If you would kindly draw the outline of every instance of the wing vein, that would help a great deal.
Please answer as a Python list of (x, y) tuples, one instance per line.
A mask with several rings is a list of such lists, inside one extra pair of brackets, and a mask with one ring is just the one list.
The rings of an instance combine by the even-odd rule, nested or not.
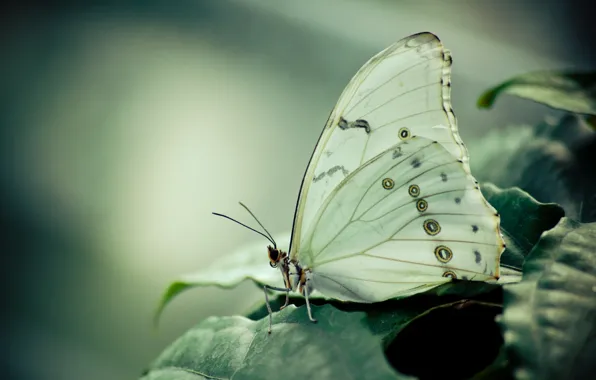
[(391, 125), (392, 124), (398, 121), (401, 121), (406, 120), (409, 118), (432, 112), (436, 112), (445, 113), (444, 109), (440, 108), (442, 109), (431, 109), (411, 114), (408, 115), (400, 118), (395, 119), (375, 128), (371, 131), (373, 132)]
[[(343, 113), (348, 114), (353, 110), (366, 99), (381, 88), (383, 87), (404, 73), (422, 64), (427, 62), (429, 60), (424, 60), (426, 61), (422, 61), (415, 63), (417, 64), (412, 65), (396, 74), (391, 77), (377, 87), (373, 89), (368, 93), (364, 96), (359, 99), (355, 104), (351, 106), (349, 110)], [(367, 77), (363, 79), (361, 83), (365, 81), (372, 70), (367, 74)], [(402, 96), (401, 94), (396, 97)], [(367, 115), (363, 115), (362, 117)]]

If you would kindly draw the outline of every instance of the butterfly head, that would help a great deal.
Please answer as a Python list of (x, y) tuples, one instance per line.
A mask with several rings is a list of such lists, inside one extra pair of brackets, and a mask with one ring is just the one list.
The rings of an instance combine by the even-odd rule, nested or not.
[(270, 245), (267, 247), (268, 251), (268, 256), (270, 261), (269, 263), (272, 268), (277, 268), (280, 264), (284, 262), (287, 257), (287, 253), (284, 252)]

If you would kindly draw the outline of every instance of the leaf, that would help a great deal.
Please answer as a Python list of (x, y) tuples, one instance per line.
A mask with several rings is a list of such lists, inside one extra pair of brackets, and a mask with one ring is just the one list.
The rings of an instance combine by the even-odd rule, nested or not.
[(511, 188), (503, 190), (492, 184), (487, 183), (480, 186), (482, 193), (495, 209), (500, 212), (501, 222), (501, 228), (506, 241), (507, 247), (502, 257), (503, 264), (521, 269), (524, 259), (538, 241), (542, 233), (554, 227), (565, 214), (563, 209), (559, 205), (551, 203), (549, 204), (541, 203), (519, 188)]
[[(282, 378), (329, 379), (351, 378), (362, 379), (410, 379), (394, 371), (384, 358), (380, 338), (372, 334), (363, 322), (365, 314), (361, 312), (342, 312), (330, 305), (313, 306), (313, 313), (319, 321), (315, 324), (309, 321), (304, 307), (297, 308), (291, 305), (273, 316), (273, 334), (267, 334), (268, 318), (255, 321), (242, 317), (211, 317), (201, 322), (177, 340), (162, 353), (152, 365), (143, 379), (177, 380), (181, 370), (196, 377), (187, 377), (194, 380), (203, 377), (221, 379), (278, 379)], [(155, 373), (161, 377), (150, 377)]]
[(564, 217), (555, 228), (543, 234), (540, 240), (530, 254), (523, 268), (524, 272), (522, 281), (517, 284), (505, 285), (504, 290), (504, 313), (500, 321), (504, 332), (505, 344), (515, 368), (514, 377), (519, 380), (534, 379), (583, 379), (592, 378), (596, 370), (594, 355), (596, 351), (596, 223), (583, 224)]
[[(274, 270), (267, 265), (267, 258), (266, 245), (261, 240), (243, 247), (229, 254), (224, 254), (210, 266), (193, 273), (182, 275), (170, 284), (160, 299), (153, 321), (156, 325), (166, 305), (174, 298), (182, 292), (194, 287), (205, 286), (216, 286), (224, 288), (233, 288), (245, 280), (251, 280), (258, 284), (268, 284), (272, 286), (283, 287), (283, 281), (278, 270)], [(274, 237), (277, 242), (289, 243), (290, 233)], [(281, 248), (285, 248), (283, 244), (279, 244)]]
[(596, 115), (596, 72), (539, 71), (520, 75), (488, 90), (481, 95), (477, 102), (478, 108), (490, 108), (494, 103), (497, 96), (503, 93), (513, 95), (547, 105), (553, 108), (576, 113)]

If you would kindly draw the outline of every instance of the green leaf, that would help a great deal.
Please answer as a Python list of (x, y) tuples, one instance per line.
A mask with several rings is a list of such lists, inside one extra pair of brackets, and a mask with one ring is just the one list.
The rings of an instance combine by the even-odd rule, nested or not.
[(513, 95), (547, 105), (553, 108), (576, 113), (596, 115), (596, 72), (539, 71), (520, 75), (486, 91), (479, 98), (477, 104), (479, 108), (490, 108), (494, 103), (497, 96), (503, 93)]
[(554, 227), (565, 214), (563, 209), (559, 205), (551, 203), (547, 204), (538, 202), (526, 192), (516, 187), (503, 190), (492, 184), (487, 183), (481, 185), (481, 191), (489, 203), (500, 213), (501, 221), (501, 229), (506, 241), (507, 247), (502, 257), (502, 264), (521, 269), (524, 259), (538, 241), (542, 233)]
[[(350, 360), (359, 361), (370, 359), (369, 351), (360, 352), (360, 343), (354, 345), (354, 341), (372, 340), (379, 349), (385, 348), (385, 356), (400, 373), (402, 369), (417, 377), (439, 369), (460, 379), (479, 371), (494, 360), (502, 341), (499, 329), (493, 319), (500, 310), (499, 303), (430, 296), (421, 294), (405, 299), (372, 304), (359, 304), (334, 301), (322, 306), (313, 306), (313, 316), (319, 320), (313, 325), (308, 319), (305, 307), (291, 306), (273, 315), (274, 327), (271, 337), (282, 336), (279, 348), (277, 341), (258, 335), (266, 333), (268, 312), (262, 304), (248, 314), (253, 324), (240, 317), (212, 318), (202, 322), (169, 347), (152, 366), (147, 376), (165, 375), (170, 371), (192, 371), (206, 377), (215, 376), (229, 378), (229, 373), (239, 372), (233, 377), (242, 378), (248, 373), (256, 378), (269, 378), (267, 373), (280, 374), (270, 369), (280, 365), (275, 359), (295, 356), (299, 350), (302, 362), (328, 363), (330, 372), (334, 372), (338, 361), (343, 361), (342, 356), (335, 353), (335, 347), (345, 347), (348, 351), (341, 355), (353, 355)], [(410, 365), (427, 357), (428, 347), (445, 347), (445, 325), (449, 330), (449, 336), (458, 336), (448, 342), (452, 349), (434, 357), (434, 369), (424, 365)], [(213, 364), (213, 357), (225, 364), (231, 362), (227, 355), (234, 357), (247, 357), (245, 365), (253, 368), (241, 368), (243, 364), (225, 365)], [(304, 369), (291, 369), (292, 377), (311, 376), (307, 365)], [(277, 310), (283, 301), (283, 296), (272, 300), (272, 309)], [(382, 373), (370, 372), (370, 378), (382, 377), (386, 367), (381, 367)], [(482, 297), (500, 302), (500, 293)], [(250, 359), (253, 355), (264, 356), (264, 360)], [(314, 351), (316, 355), (315, 359), (307, 355)], [(238, 342), (249, 342), (252, 338), (252, 346)], [(362, 378), (358, 373), (352, 378)], [(482, 350), (476, 349), (479, 345), (484, 346)], [(235, 352), (239, 347), (243, 348), (241, 352)], [(256, 339), (265, 339), (264, 343)]]
[(504, 286), (504, 313), (501, 320), (506, 346), (515, 367), (515, 378), (519, 380), (534, 379), (583, 379), (592, 378), (596, 372), (596, 362), (593, 357), (596, 350), (596, 223), (583, 224), (564, 217), (555, 228), (543, 234), (540, 240), (530, 254), (524, 266), (523, 280), (519, 283)]
[[(246, 280), (251, 280), (258, 284), (266, 284), (278, 287), (284, 286), (279, 270), (273, 270), (268, 264), (266, 245), (260, 240), (241, 248), (229, 254), (222, 255), (210, 266), (193, 273), (182, 275), (170, 284), (160, 299), (153, 321), (156, 325), (165, 307), (169, 302), (183, 291), (200, 286), (217, 286), (223, 288), (232, 288)], [(275, 237), (276, 241), (281, 243), (280, 248), (284, 249), (289, 242), (290, 235), (288, 233)], [(317, 297), (316, 293), (313, 298)]]
[[(201, 322), (177, 340), (159, 356), (143, 379), (178, 380), (180, 371), (193, 375), (189, 379), (199, 379), (203, 377), (221, 379), (278, 379), (282, 378), (329, 379), (354, 378), (359, 379), (410, 379), (394, 371), (386, 361), (382, 350), (380, 337), (371, 333), (364, 322), (365, 314), (361, 312), (343, 312), (330, 305), (313, 306), (313, 313), (319, 321), (315, 324), (309, 321), (305, 308), (292, 305), (273, 315), (273, 334), (267, 334), (268, 318), (255, 321), (242, 317), (211, 317)], [(161, 377), (150, 377), (155, 373)]]

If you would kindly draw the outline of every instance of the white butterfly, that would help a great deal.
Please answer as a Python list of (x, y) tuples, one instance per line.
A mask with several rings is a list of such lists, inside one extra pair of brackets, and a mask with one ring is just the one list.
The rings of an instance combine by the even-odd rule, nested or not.
[[(309, 318), (313, 321), (308, 295), (315, 289), (327, 296), (340, 300), (368, 303), (416, 294), (455, 279), (486, 281), (498, 279), (500, 258), (505, 246), (500, 230), (499, 214), (484, 198), (475, 179), (470, 173), (468, 152), (459, 135), (450, 99), (450, 83), (451, 54), (432, 33), (419, 33), (396, 42), (366, 62), (346, 87), (332, 112), (320, 137), (303, 179), (295, 213), (289, 253), (279, 250), (269, 234), (273, 246), (268, 247), (270, 266), (280, 268), (286, 288), (265, 286), (265, 297), (268, 289), (286, 292), (286, 307), (289, 291), (297, 291), (305, 297)], [(271, 310), (267, 299), (270, 321), (269, 332), (271, 332)]]

